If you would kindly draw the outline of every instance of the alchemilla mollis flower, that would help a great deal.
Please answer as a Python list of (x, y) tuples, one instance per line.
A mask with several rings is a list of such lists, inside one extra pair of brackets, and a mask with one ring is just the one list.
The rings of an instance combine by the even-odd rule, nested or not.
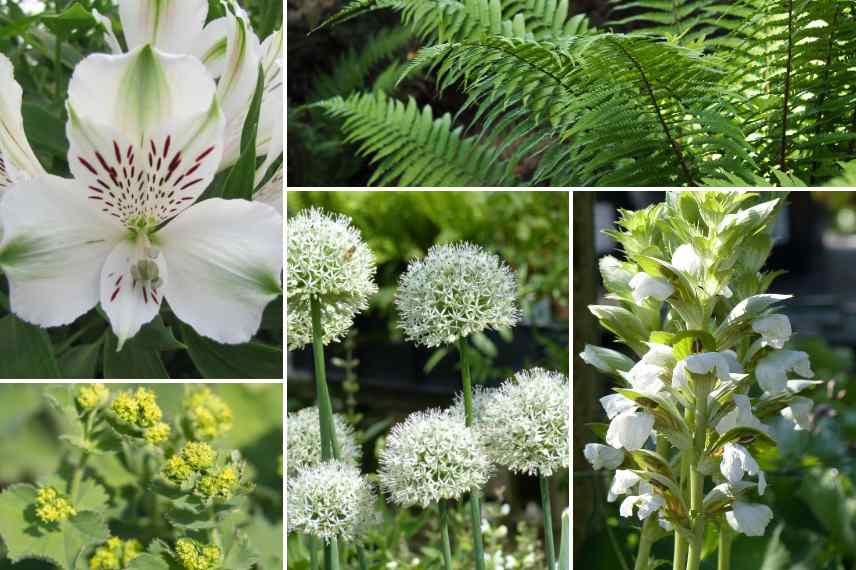
[(102, 406), (108, 402), (110, 397), (110, 392), (104, 384), (91, 384), (78, 387), (76, 399), (79, 406), (85, 410), (91, 409)]
[[(321, 440), (318, 407), (312, 406), (287, 415), (287, 443), (286, 447), (288, 471), (288, 477), (292, 477), (304, 469), (315, 466), (321, 463)], [(356, 443), (353, 429), (341, 415), (334, 414), (335, 435), (340, 455), (340, 460), (347, 465), (358, 466), (361, 456), (361, 450)]]
[(175, 549), (175, 553), (179, 563), (184, 570), (215, 570), (221, 568), (221, 563), (222, 553), (219, 547), (214, 544), (204, 544), (198, 541), (188, 538), (181, 538), (176, 542)]
[(233, 421), (232, 411), (226, 402), (207, 387), (201, 387), (191, 391), (183, 402), (183, 407), (188, 420), (189, 427), (195, 439), (211, 439), (221, 436), (232, 429)]
[(533, 368), (518, 373), (492, 392), (483, 403), (476, 424), (477, 428), (483, 439), (486, 452), (493, 461), (515, 472), (548, 477), (569, 465), (569, 432), (570, 394), (568, 379), (562, 374), (540, 368)]
[(489, 479), (491, 467), (490, 462), (475, 430), (466, 426), (462, 418), (447, 411), (430, 410), (411, 414), (405, 421), (394, 426), (387, 437), (386, 446), (379, 456), (380, 465), (379, 474), (381, 487), (395, 503), (404, 506), (416, 506), (427, 507), (441, 500), (454, 500), (475, 489), (480, 489)]
[(98, 547), (89, 560), (89, 566), (90, 570), (120, 570), (126, 567), (144, 551), (141, 544), (137, 539), (131, 539), (124, 541), (117, 537), (111, 537), (106, 543)]
[(328, 461), (302, 471), (288, 482), (287, 505), (289, 533), (293, 531), (318, 537), (326, 542), (335, 537), (348, 541), (360, 537), (373, 519), (375, 495), (370, 482), (362, 476), (356, 467), (337, 461)]
[(321, 326), (324, 344), (340, 339), (350, 327), (356, 314), (368, 308), (368, 298), (378, 290), (374, 282), (375, 264), (374, 256), (348, 217), (338, 214), (329, 214), (317, 208), (309, 208), (301, 211), (287, 222), (287, 270), (288, 316), (287, 325), (289, 349), (296, 349), (312, 342), (311, 300), (319, 301), (321, 312)]
[(400, 326), (408, 340), (427, 347), (435, 347), (451, 343), (477, 332), (514, 326), (519, 321), (519, 312), (516, 304), (517, 288), (513, 272), (499, 257), (469, 243), (432, 246), (425, 258), (412, 262), (401, 279), (395, 301), (400, 315)]
[(265, 305), (281, 294), (282, 217), (273, 207), (257, 202), (217, 198), (196, 202), (215, 177), (224, 149), (224, 120), (216, 86), (205, 66), (196, 57), (167, 54), (147, 44), (120, 55), (91, 54), (78, 64), (68, 86), (68, 163), (73, 179), (42, 174), (20, 181), (5, 191), (0, 210), (3, 238), (0, 244), (0, 264), (9, 281), (11, 310), (23, 320), (46, 328), (68, 324), (100, 303), (118, 340), (118, 348), (158, 314), (165, 299), (174, 315), (204, 336), (228, 344), (247, 342), (258, 330)]
[(35, 513), (38, 519), (44, 523), (56, 523), (64, 521), (71, 517), (75, 516), (77, 512), (68, 497), (63, 496), (54, 487), (40, 487), (37, 492)]

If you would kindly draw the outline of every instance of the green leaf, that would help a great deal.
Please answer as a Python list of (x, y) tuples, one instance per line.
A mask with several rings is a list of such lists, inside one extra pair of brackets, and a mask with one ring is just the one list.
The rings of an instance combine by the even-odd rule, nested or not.
[(161, 359), (160, 351), (140, 346), (140, 342), (133, 338), (127, 341), (120, 352), (116, 352), (117, 338), (111, 331), (107, 331), (105, 335), (104, 352), (104, 377), (111, 379), (165, 379), (169, 377)]
[(36, 487), (28, 484), (17, 484), (10, 487), (0, 495), (0, 535), (5, 543), (8, 557), (14, 562), (28, 558), (37, 558), (49, 560), (64, 570), (73, 570), (80, 555), (85, 549), (105, 541), (110, 537), (110, 531), (99, 514), (91, 511), (79, 511), (77, 515), (70, 519), (54, 525), (46, 525), (40, 522), (35, 514)]
[(61, 378), (60, 370), (53, 352), (53, 348), (49, 337), (46, 331), (38, 327), (24, 322), (12, 315), (0, 319), (0, 378), (28, 379), (33, 378)]
[(249, 379), (253, 378), (266, 379), (282, 378), (283, 374), (281, 349), (253, 342), (239, 345), (223, 345), (201, 336), (190, 327), (182, 324), (181, 329), (182, 337), (188, 348), (189, 355), (204, 378), (229, 379)]
[(256, 141), (262, 96), (264, 91), (264, 74), (260, 64), (256, 89), (247, 115), (244, 122), (241, 138), (241, 153), (239, 159), (233, 167), (222, 189), (222, 198), (237, 198), (251, 200), (255, 189), (256, 155)]
[(223, 544), (224, 554), (222, 567), (232, 570), (250, 570), (259, 558), (257, 553), (251, 546), (245, 533), (240, 530), (235, 530), (234, 533), (224, 533)]
[(159, 315), (149, 323), (143, 326), (134, 338), (135, 343), (138, 348), (162, 351), (177, 350), (181, 350), (187, 348), (175, 336), (171, 327), (167, 327), (163, 321), (162, 317)]
[(562, 515), (562, 526), (559, 559), (559, 570), (570, 570), (571, 533), (570, 510), (565, 510)]
[(132, 560), (131, 562), (126, 568), (126, 570), (170, 570), (170, 564), (163, 560), (163, 558), (152, 554), (145, 553)]
[(281, 568), (283, 559), (283, 526), (282, 522), (274, 524), (269, 521), (261, 514), (256, 514), (251, 522), (246, 528), (247, 535), (252, 545), (259, 553), (259, 567), (264, 570)]
[(759, 445), (772, 447), (776, 447), (776, 442), (767, 434), (757, 429), (746, 426), (739, 426), (730, 429), (719, 437), (708, 449), (706, 454), (710, 455), (726, 444), (732, 442), (738, 443), (745, 446), (752, 445)]
[(101, 345), (101, 340), (94, 343), (72, 347), (59, 357), (59, 364), (63, 377), (69, 379), (91, 379), (95, 377), (96, 369), (98, 364)]
[(45, 26), (58, 36), (66, 36), (73, 31), (83, 31), (96, 25), (96, 20), (89, 11), (82, 7), (79, 3), (75, 2), (60, 13), (54, 14), (44, 15), (41, 19)]

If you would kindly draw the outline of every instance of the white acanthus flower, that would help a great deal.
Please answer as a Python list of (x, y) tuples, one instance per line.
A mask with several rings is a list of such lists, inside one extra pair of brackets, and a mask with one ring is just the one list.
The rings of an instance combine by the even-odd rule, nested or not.
[(667, 281), (663, 279), (651, 276), (643, 272), (639, 272), (631, 279), (629, 284), (632, 289), (632, 295), (635, 301), (639, 303), (650, 297), (659, 301), (663, 301), (670, 297), (674, 292), (674, 287)]
[(792, 332), (791, 326), (788, 316), (776, 314), (759, 318), (752, 322), (752, 330), (762, 336), (762, 342), (764, 346), (769, 346), (775, 349), (782, 349), (791, 336)]
[(726, 350), (719, 353), (725, 358), (727, 362), (731, 373), (738, 373), (742, 374), (744, 371), (744, 369), (740, 362), (738, 361), (736, 352), (732, 350)]
[(374, 512), (375, 495), (371, 483), (362, 475), (356, 467), (336, 461), (328, 461), (302, 471), (295, 477), (288, 481), (287, 496), (288, 530), (318, 537), (326, 542), (337, 537), (341, 540), (350, 541), (362, 536), (375, 519)]
[(748, 396), (738, 394), (733, 396), (735, 408), (725, 415), (716, 425), (716, 431), (721, 435), (736, 427), (749, 427), (765, 433), (769, 433), (769, 428), (764, 424), (753, 414), (751, 401)]
[(620, 449), (616, 449), (610, 446), (594, 443), (590, 443), (585, 445), (583, 453), (585, 457), (595, 470), (605, 469), (610, 470), (614, 470), (621, 466), (624, 460), (624, 451)]
[(320, 301), (322, 338), (325, 344), (339, 339), (350, 327), (356, 314), (368, 308), (368, 298), (378, 290), (374, 282), (375, 266), (374, 255), (362, 239), (359, 231), (352, 226), (349, 218), (339, 214), (333, 215), (316, 208), (300, 210), (287, 224), (287, 271), (288, 347), (293, 350), (312, 342), (311, 300)]
[(811, 378), (815, 375), (811, 368), (808, 354), (802, 351), (778, 350), (769, 353), (759, 360), (755, 368), (755, 376), (761, 388), (771, 394), (777, 394), (786, 390), (789, 372), (793, 372), (804, 378)]
[(726, 521), (734, 531), (750, 536), (763, 536), (766, 528), (773, 517), (772, 511), (768, 506), (761, 504), (756, 504), (737, 501), (732, 506), (732, 510), (725, 512)]
[(471, 243), (432, 246), (425, 258), (412, 262), (401, 279), (395, 301), (400, 317), (400, 326), (408, 340), (430, 348), (453, 343), (476, 332), (514, 326), (520, 318), (516, 302), (517, 290), (514, 273), (499, 257)]
[(632, 517), (634, 508), (638, 509), (637, 514), (639, 521), (644, 520), (652, 514), (660, 510), (665, 504), (663, 497), (655, 493), (653, 488), (648, 482), (640, 481), (638, 485), (638, 495), (628, 495), (622, 502), (619, 508), (620, 516), (627, 518)]
[(730, 377), (731, 365), (730, 360), (725, 354), (718, 352), (711, 352), (709, 353), (703, 353), (693, 354), (678, 363), (673, 370), (672, 381), (673, 388), (684, 388), (688, 387), (688, 379), (686, 375), (686, 371), (698, 375), (711, 375), (723, 382), (730, 382)]
[(68, 324), (100, 303), (118, 339), (119, 347), (156, 316), (165, 298), (174, 314), (204, 336), (225, 344), (247, 343), (259, 328), (264, 307), (281, 294), (282, 247), (282, 217), (271, 206), (242, 200), (210, 199), (196, 202), (214, 178), (223, 148), (224, 121), (213, 80), (196, 57), (168, 55), (147, 44), (122, 55), (90, 55), (77, 65), (68, 88), (68, 162), (73, 178), (66, 179), (44, 174), (19, 183), (4, 193), (0, 214), (5, 233), (0, 248), (0, 262), (9, 280), (12, 311), (25, 321), (45, 327)]
[(600, 399), (601, 404), (610, 422), (605, 441), (614, 448), (623, 448), (631, 452), (641, 448), (651, 435), (655, 421), (654, 417), (649, 413), (640, 410), (636, 403), (620, 394), (611, 394)]
[(568, 380), (563, 374), (539, 368), (534, 368), (516, 373), (511, 379), (492, 391), (481, 407), (476, 425), (483, 439), (489, 458), (517, 473), (536, 474), (548, 477), (560, 469), (569, 466), (569, 433), (570, 388)]
[(795, 396), (791, 401), (789, 406), (780, 411), (781, 415), (795, 424), (794, 430), (798, 431), (807, 430), (811, 429), (811, 414), (814, 403), (811, 399), (800, 396)]
[(662, 378), (668, 375), (671, 368), (675, 366), (675, 360), (671, 347), (666, 345), (650, 343), (648, 352), (627, 372), (626, 377), (635, 391), (647, 394), (654, 394), (660, 391), (665, 385)]
[[(287, 465), (289, 478), (295, 476), (298, 472), (322, 463), (319, 413), (317, 407), (311, 406), (287, 415)], [(361, 451), (354, 438), (354, 431), (342, 415), (334, 414), (335, 435), (342, 462), (348, 465), (358, 466), (361, 456)]]
[(673, 253), (671, 263), (677, 269), (691, 275), (697, 276), (701, 275), (704, 270), (704, 261), (691, 244), (683, 244), (676, 249)]
[(610, 487), (607, 498), (608, 502), (615, 502), (619, 496), (628, 494), (632, 488), (638, 484), (642, 479), (633, 471), (620, 469), (615, 471)]
[(449, 412), (434, 409), (409, 415), (404, 422), (395, 425), (388, 435), (385, 447), (379, 457), (379, 478), (382, 489), (388, 494), (393, 502), (402, 506), (416, 506), (427, 507), (441, 500), (456, 500), (466, 493), (482, 487), (489, 479), (491, 466), (479, 437), (474, 429), (466, 426), (464, 420)]
[(760, 470), (758, 463), (745, 447), (739, 444), (731, 443), (727, 443), (723, 448), (723, 453), (722, 460), (720, 464), (720, 470), (722, 474), (729, 483), (734, 484), (742, 481), (744, 473), (753, 476), (758, 476), (758, 491), (759, 495), (763, 495), (766, 488), (766, 481), (764, 472)]
[(36, 157), (27, 139), (23, 124), (22, 109), (22, 89), (15, 79), (13, 66), (10, 60), (4, 55), (0, 53), (0, 126), (0, 193), (1, 197), (3, 191), (14, 182), (24, 180), (45, 173)]

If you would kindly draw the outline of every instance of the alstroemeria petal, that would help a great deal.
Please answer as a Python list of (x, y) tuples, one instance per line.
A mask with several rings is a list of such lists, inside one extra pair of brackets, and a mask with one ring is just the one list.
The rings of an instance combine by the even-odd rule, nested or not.
[[(213, 179), (222, 151), (224, 120), (216, 102), (214, 83), (199, 61), (192, 57), (167, 56), (148, 46), (122, 56), (97, 55), (86, 58), (76, 69), (69, 88), (68, 159), (72, 172), (102, 209), (128, 226), (146, 225), (150, 227), (169, 219), (193, 203)], [(131, 84), (150, 98), (145, 101), (139, 100), (138, 94), (126, 96)], [(101, 109), (92, 107), (90, 97), (106, 98)]]
[(283, 196), (284, 190), (282, 166), (280, 166), (269, 181), (254, 195), (253, 200), (267, 204), (273, 207), (282, 215), (283, 213)]
[(126, 230), (111, 218), (99, 212), (76, 182), (49, 175), (40, 176), (18, 183), (5, 193), (0, 206), (0, 223), (4, 228), (4, 237), (0, 249), (0, 261), (10, 283), (11, 310), (23, 320), (42, 326), (57, 326), (70, 323), (96, 305), (99, 297), (99, 282), (102, 265), (113, 247), (126, 236)]
[(208, 0), (119, 0), (119, 12), (126, 41), (130, 50), (149, 43), (164, 51), (172, 53), (189, 53), (194, 38), (202, 31), (208, 12)]
[(209, 199), (194, 205), (171, 222), (156, 235), (169, 268), (169, 278), (165, 283), (163, 294), (176, 316), (192, 326), (197, 332), (218, 342), (230, 344), (248, 342), (258, 329), (264, 307), (280, 294), (283, 259), (282, 217), (272, 208), (264, 204), (240, 200)]
[(11, 61), (4, 55), (0, 53), (0, 191), (11, 182), (21, 180), (44, 173), (44, 170), (38, 161), (27, 139), (23, 124), (21, 109), (22, 103), (22, 89), (14, 77), (14, 71)]
[(110, 49), (112, 53), (117, 54), (122, 53), (122, 48), (114, 32), (112, 21), (109, 17), (105, 16), (95, 9), (92, 10), (92, 15), (96, 21), (104, 27), (104, 38), (105, 42)]
[(162, 255), (148, 255), (144, 248), (140, 248), (133, 242), (126, 240), (118, 244), (109, 255), (101, 271), (100, 292), (100, 300), (102, 308), (108, 317), (114, 333), (117, 337), (119, 351), (127, 339), (133, 337), (143, 325), (151, 321), (159, 312), (161, 301), (160, 288), (167, 279), (167, 269)]

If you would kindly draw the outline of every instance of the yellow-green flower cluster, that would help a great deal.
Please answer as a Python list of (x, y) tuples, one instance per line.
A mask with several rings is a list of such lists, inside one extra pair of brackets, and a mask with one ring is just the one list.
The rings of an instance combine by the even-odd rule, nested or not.
[(142, 545), (138, 540), (134, 539), (123, 541), (116, 537), (112, 537), (103, 545), (98, 547), (89, 561), (90, 570), (120, 570), (127, 567), (131, 561), (138, 557), (142, 552)]
[(226, 465), (207, 474), (202, 477), (197, 484), (196, 489), (201, 495), (207, 498), (215, 498), (227, 500), (231, 497), (239, 482), (239, 476), (236, 468), (232, 465)]
[(214, 570), (220, 567), (222, 553), (217, 546), (212, 544), (204, 545), (197, 541), (186, 538), (181, 538), (176, 543), (175, 549), (176, 555), (182, 567), (186, 570)]
[(184, 408), (193, 434), (196, 439), (213, 439), (231, 430), (233, 417), (231, 408), (226, 404), (224, 400), (215, 394), (207, 387), (203, 387), (192, 392), (184, 401)]
[(62, 496), (52, 487), (42, 487), (37, 491), (36, 500), (36, 515), (43, 523), (54, 523), (64, 521), (71, 517), (75, 516), (77, 512), (68, 499)]
[(120, 421), (126, 424), (143, 430), (143, 437), (150, 443), (156, 444), (167, 440), (171, 432), (170, 425), (160, 421), (162, 417), (162, 412), (156, 401), (154, 392), (145, 388), (138, 388), (135, 392), (125, 391), (118, 394), (114, 400), (111, 407), (113, 412)]
[(110, 397), (110, 392), (104, 384), (91, 384), (82, 386), (78, 390), (76, 400), (80, 407), (86, 410), (97, 408), (107, 403)]
[(189, 442), (177, 453), (167, 460), (163, 468), (163, 472), (167, 479), (177, 483), (181, 483), (187, 480), (196, 472), (202, 472), (212, 467), (216, 459), (216, 452), (209, 444), (202, 442)]

